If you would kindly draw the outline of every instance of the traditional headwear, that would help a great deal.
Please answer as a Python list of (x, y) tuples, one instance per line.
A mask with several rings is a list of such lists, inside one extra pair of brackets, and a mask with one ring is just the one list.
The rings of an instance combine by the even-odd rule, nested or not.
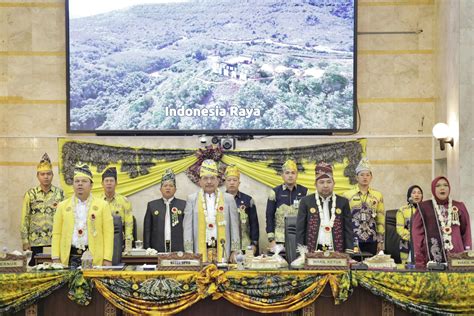
[(91, 180), (92, 183), (93, 181), (92, 177), (92, 173), (90, 170), (88, 165), (79, 162), (75, 165), (74, 172), (74, 178), (79, 177), (85, 177)]
[(47, 153), (44, 153), (44, 154), (41, 159), (41, 160), (37, 166), (37, 172), (51, 171), (52, 169), (52, 165), (49, 157)]
[(324, 162), (321, 162), (316, 165), (315, 169), (316, 181), (320, 179), (329, 178), (333, 179), (333, 172), (332, 167), (331, 165)]
[(293, 171), (297, 171), (297, 165), (294, 160), (290, 159), (288, 159), (282, 166), (282, 170), (284, 171), (289, 170)]
[(437, 197), (435, 192), (436, 184), (442, 179), (446, 180), (450, 191), (451, 189), (450, 184), (447, 178), (443, 176), (439, 176), (434, 179), (431, 184), (431, 191), (433, 195), (433, 196), (439, 205), (446, 204), (449, 198), (449, 194), (447, 199), (441, 200)]
[(422, 200), (423, 198), (423, 191), (421, 187), (417, 185), (413, 185), (409, 187), (407, 193), (407, 202), (410, 203), (410, 200), (412, 192), (415, 188), (418, 188), (420, 191), (422, 195)]
[(225, 178), (230, 177), (228, 176), (233, 176), (239, 178), (240, 178), (240, 172), (236, 165), (228, 165), (225, 171)]
[(211, 175), (212, 176), (217, 176), (218, 174), (218, 170), (217, 165), (215, 161), (211, 159), (207, 159), (203, 161), (200, 168), (200, 177)]
[(176, 182), (175, 175), (172, 169), (165, 169), (167, 170), (163, 173), (161, 181), (161, 186), (163, 186), (165, 182), (170, 182), (175, 186), (176, 186)]
[(117, 172), (116, 167), (109, 167), (103, 172), (102, 177), (102, 182), (105, 178), (109, 177), (113, 177), (117, 182)]
[(356, 174), (358, 174), (363, 171), (367, 171), (372, 172), (372, 170), (368, 159), (364, 157), (364, 158), (361, 159), (357, 167), (356, 168)]

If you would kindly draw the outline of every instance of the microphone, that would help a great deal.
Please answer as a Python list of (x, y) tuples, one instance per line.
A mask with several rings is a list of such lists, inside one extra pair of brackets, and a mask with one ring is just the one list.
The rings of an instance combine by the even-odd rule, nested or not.
[(410, 196), (408, 199), (408, 203), (411, 205), (415, 204), (413, 202), (413, 198)]

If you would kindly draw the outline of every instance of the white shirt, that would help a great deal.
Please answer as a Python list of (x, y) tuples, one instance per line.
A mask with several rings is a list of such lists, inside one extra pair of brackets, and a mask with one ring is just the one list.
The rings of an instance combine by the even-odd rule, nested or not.
[[(75, 197), (74, 220), (74, 227), (72, 239), (72, 246), (78, 248), (82, 248), (88, 245), (87, 223), (88, 209), (88, 204), (91, 198), (90, 196), (86, 201), (83, 202), (79, 199)], [(82, 230), (82, 234), (79, 234), (79, 230)]]
[(210, 194), (206, 193), (204, 193), (206, 201), (207, 214), (207, 218), (206, 220), (207, 224), (213, 223), (213, 228), (211, 229), (207, 226), (206, 233), (206, 241), (210, 241), (212, 237), (214, 237), (217, 246), (217, 235), (216, 214), (216, 194), (214, 193)]
[(163, 199), (166, 206), (165, 220), (164, 229), (164, 237), (165, 243), (167, 240), (171, 241), (171, 220), (170, 207), (170, 203), (173, 201), (174, 197), (173, 197), (168, 200), (164, 198)]
[[(332, 248), (333, 244), (332, 235), (332, 231), (328, 232), (324, 231), (324, 226), (328, 226), (330, 221), (330, 216), (329, 203), (331, 199), (331, 195), (326, 198), (321, 197), (323, 203), (322, 204), (323, 211), (321, 215), (322, 215), (320, 219), (320, 224), (318, 238), (318, 244), (323, 245), (330, 245)], [(318, 211), (319, 213), (319, 208)]]

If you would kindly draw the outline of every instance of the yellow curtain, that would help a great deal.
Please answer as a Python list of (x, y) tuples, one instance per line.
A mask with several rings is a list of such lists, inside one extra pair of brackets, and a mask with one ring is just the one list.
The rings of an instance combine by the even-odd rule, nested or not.
[[(242, 173), (259, 182), (267, 186), (272, 188), (283, 183), (282, 176), (277, 174), (277, 171), (267, 166), (272, 161), (266, 161), (252, 162), (236, 156), (228, 155), (224, 155), (221, 160), (228, 165), (231, 164), (236, 165)], [(333, 170), (335, 183), (335, 187), (334, 191), (339, 195), (353, 187), (350, 183), (348, 178), (344, 176), (344, 170), (348, 163), (346, 158), (343, 163), (335, 163), (333, 166)], [(306, 172), (298, 172), (298, 183), (308, 188), (310, 192), (315, 192), (315, 166), (317, 162), (304, 161), (303, 166)]]
[[(157, 184), (161, 182), (161, 178), (166, 169), (170, 168), (177, 174), (183, 172), (196, 162), (197, 158), (193, 155), (190, 155), (182, 159), (174, 161), (154, 161), (156, 165), (148, 169), (149, 173), (145, 175), (141, 175), (135, 178), (130, 178), (126, 172), (121, 172), (121, 163), (109, 164), (106, 167), (116, 167), (118, 172), (117, 177), (118, 186), (117, 187), (117, 193), (127, 196), (135, 193)], [(103, 189), (101, 185), (102, 178), (96, 167), (90, 166), (93, 176), (94, 185), (92, 190), (92, 194), (99, 195), (103, 194)], [(66, 195), (70, 197), (73, 193), (73, 189), (72, 185), (68, 185), (65, 181), (64, 177), (60, 176), (60, 183)], [(63, 145), (69, 141), (64, 139), (59, 139), (59, 157), (63, 157)], [(62, 160), (60, 158), (60, 174), (63, 167)]]
[[(97, 169), (99, 165), (102, 172), (106, 167), (116, 166), (118, 173), (118, 180), (117, 193), (127, 196), (147, 188), (160, 182), (162, 174), (166, 169), (170, 168), (177, 174), (187, 170), (192, 166), (193, 174), (197, 171), (195, 164), (199, 161), (196, 154), (213, 151), (212, 147), (205, 150), (191, 149), (153, 149), (105, 145), (69, 140), (60, 138), (58, 142), (59, 150), (60, 183), (67, 196), (73, 195), (73, 187), (65, 181), (66, 163), (68, 167), (67, 173), (72, 173), (71, 164), (81, 159), (90, 164), (94, 181), (93, 194), (102, 194), (101, 175)], [(360, 154), (365, 155), (366, 147), (366, 139), (360, 139), (355, 141), (344, 142), (302, 147), (287, 148), (280, 151), (266, 149), (251, 151), (225, 151), (217, 155), (223, 163), (236, 165), (242, 173), (269, 187), (274, 187), (282, 183), (281, 175), (278, 175), (272, 164), (280, 166), (282, 158), (295, 156), (299, 157), (298, 161), (304, 168), (304, 172), (299, 172), (298, 183), (307, 187), (313, 193), (315, 189), (315, 180), (314, 169), (318, 159), (325, 159), (333, 164), (335, 183), (335, 192), (340, 194), (352, 188), (349, 177), (344, 175), (347, 166), (351, 164), (351, 170), (357, 165)], [(109, 160), (117, 161), (111, 164)], [(127, 169), (134, 169), (133, 172)]]

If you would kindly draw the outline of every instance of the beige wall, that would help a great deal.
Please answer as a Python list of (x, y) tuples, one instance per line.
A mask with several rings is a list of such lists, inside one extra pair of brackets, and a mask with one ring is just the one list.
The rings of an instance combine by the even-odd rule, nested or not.
[[(437, 94), (435, 40), (435, 32), (437, 28), (437, 7), (433, 1), (413, 1), (409, 3), (393, 1), (360, 1), (358, 26), (360, 32), (387, 31), (411, 31), (423, 29), (422, 33), (414, 35), (359, 35), (358, 40), (358, 94), (361, 117), (361, 128), (357, 135), (329, 137), (268, 137), (237, 143), (238, 149), (272, 148), (348, 140), (360, 137), (368, 137), (368, 155), (374, 166), (374, 187), (384, 192), (387, 209), (397, 208), (404, 203), (407, 187), (414, 182), (420, 184), (428, 195), (432, 171), (432, 147), (431, 130), (434, 120)], [(2, 195), (0, 201), (0, 244), (6, 244), (10, 249), (21, 247), (18, 233), (22, 195), (27, 189), (36, 184), (35, 166), (44, 151), (48, 152), (57, 166), (57, 137), (72, 136), (66, 134), (64, 9), (63, 2), (32, 2), (0, 0), (0, 170)], [(161, 148), (199, 147), (198, 137), (98, 137), (86, 135), (73, 138), (106, 143)], [(256, 200), (262, 230), (264, 233), (266, 188), (253, 180), (243, 177), (242, 191), (252, 194)], [(152, 187), (130, 197), (139, 221), (139, 236), (141, 236), (141, 221), (147, 201), (157, 197), (158, 187)], [(178, 196), (182, 198), (196, 189), (184, 175), (178, 175)], [(262, 233), (262, 241), (267, 237)]]
[[(474, 2), (469, 0), (453, 1), (445, 1), (440, 0), (436, 2), (438, 25), (437, 47), (439, 47), (437, 58), (437, 71), (438, 75), (439, 97), (436, 107), (436, 121), (445, 122), (449, 125), (454, 139), (454, 147), (449, 146), (445, 152), (440, 152), (439, 148), (436, 149), (436, 166), (440, 168), (440, 171), (445, 170), (451, 182), (453, 198), (463, 200), (470, 211), (474, 210), (474, 184), (472, 180), (474, 175), (474, 163), (472, 154), (474, 147), (474, 127), (472, 123), (473, 115), (474, 91), (473, 87), (474, 63)], [(471, 215), (471, 224), (474, 224), (474, 217)]]

